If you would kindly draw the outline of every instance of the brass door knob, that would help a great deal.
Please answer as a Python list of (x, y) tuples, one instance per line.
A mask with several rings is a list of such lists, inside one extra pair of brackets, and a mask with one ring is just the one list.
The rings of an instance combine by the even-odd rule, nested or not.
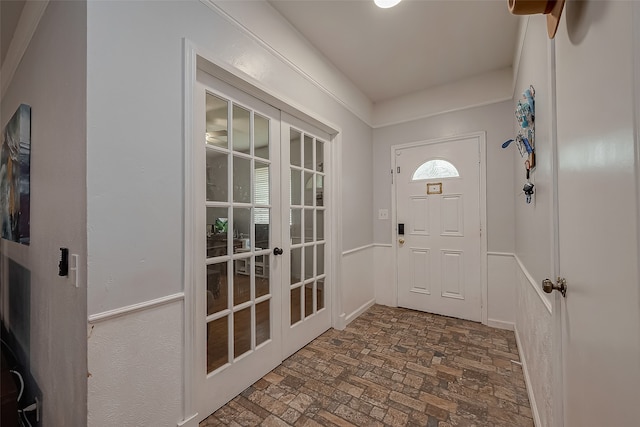
[(566, 297), (567, 286), (565, 278), (557, 277), (557, 283), (553, 283), (550, 279), (543, 280), (542, 285), (543, 291), (546, 293), (550, 293), (554, 290), (561, 292), (562, 296)]
[(401, 237), (398, 241), (401, 245), (405, 243), (405, 240), (402, 238)]

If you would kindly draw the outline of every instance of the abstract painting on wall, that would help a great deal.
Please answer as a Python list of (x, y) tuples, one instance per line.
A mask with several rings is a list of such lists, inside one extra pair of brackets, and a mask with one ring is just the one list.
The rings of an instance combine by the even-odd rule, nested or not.
[(1, 238), (29, 245), (30, 241), (30, 159), (31, 129), (31, 107), (22, 103), (7, 124), (2, 134), (2, 145), (0, 149), (0, 214)]

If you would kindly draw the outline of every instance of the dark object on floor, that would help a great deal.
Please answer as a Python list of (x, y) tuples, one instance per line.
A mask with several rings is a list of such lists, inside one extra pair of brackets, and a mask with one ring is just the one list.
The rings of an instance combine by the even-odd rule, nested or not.
[(1, 363), (0, 385), (1, 391), (0, 426), (18, 426), (18, 414), (17, 407), (18, 391), (13, 374), (10, 371), (9, 365), (5, 359), (4, 353), (0, 353)]

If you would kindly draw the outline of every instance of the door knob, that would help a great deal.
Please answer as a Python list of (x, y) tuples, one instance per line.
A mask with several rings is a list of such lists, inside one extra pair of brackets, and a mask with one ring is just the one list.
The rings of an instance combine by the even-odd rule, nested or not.
[(401, 245), (405, 243), (405, 239), (401, 238), (397, 241), (401, 244)]
[(283, 249), (276, 247), (275, 247), (273, 251), (273, 254), (276, 255), (282, 255), (283, 253)]
[(548, 279), (543, 280), (542, 285), (543, 291), (546, 293), (550, 293), (554, 290), (561, 292), (562, 296), (566, 298), (567, 286), (565, 278), (558, 277), (556, 283), (554, 283)]

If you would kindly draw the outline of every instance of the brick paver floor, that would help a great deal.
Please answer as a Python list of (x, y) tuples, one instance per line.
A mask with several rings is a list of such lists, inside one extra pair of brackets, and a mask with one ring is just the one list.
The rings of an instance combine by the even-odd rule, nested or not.
[(423, 426), (430, 427), (469, 426), (514, 427), (534, 425), (513, 332), (491, 328), (478, 323), (404, 309), (375, 305), (355, 320), (342, 332), (331, 329), (300, 350), (201, 423), (199, 427), (218, 426)]

